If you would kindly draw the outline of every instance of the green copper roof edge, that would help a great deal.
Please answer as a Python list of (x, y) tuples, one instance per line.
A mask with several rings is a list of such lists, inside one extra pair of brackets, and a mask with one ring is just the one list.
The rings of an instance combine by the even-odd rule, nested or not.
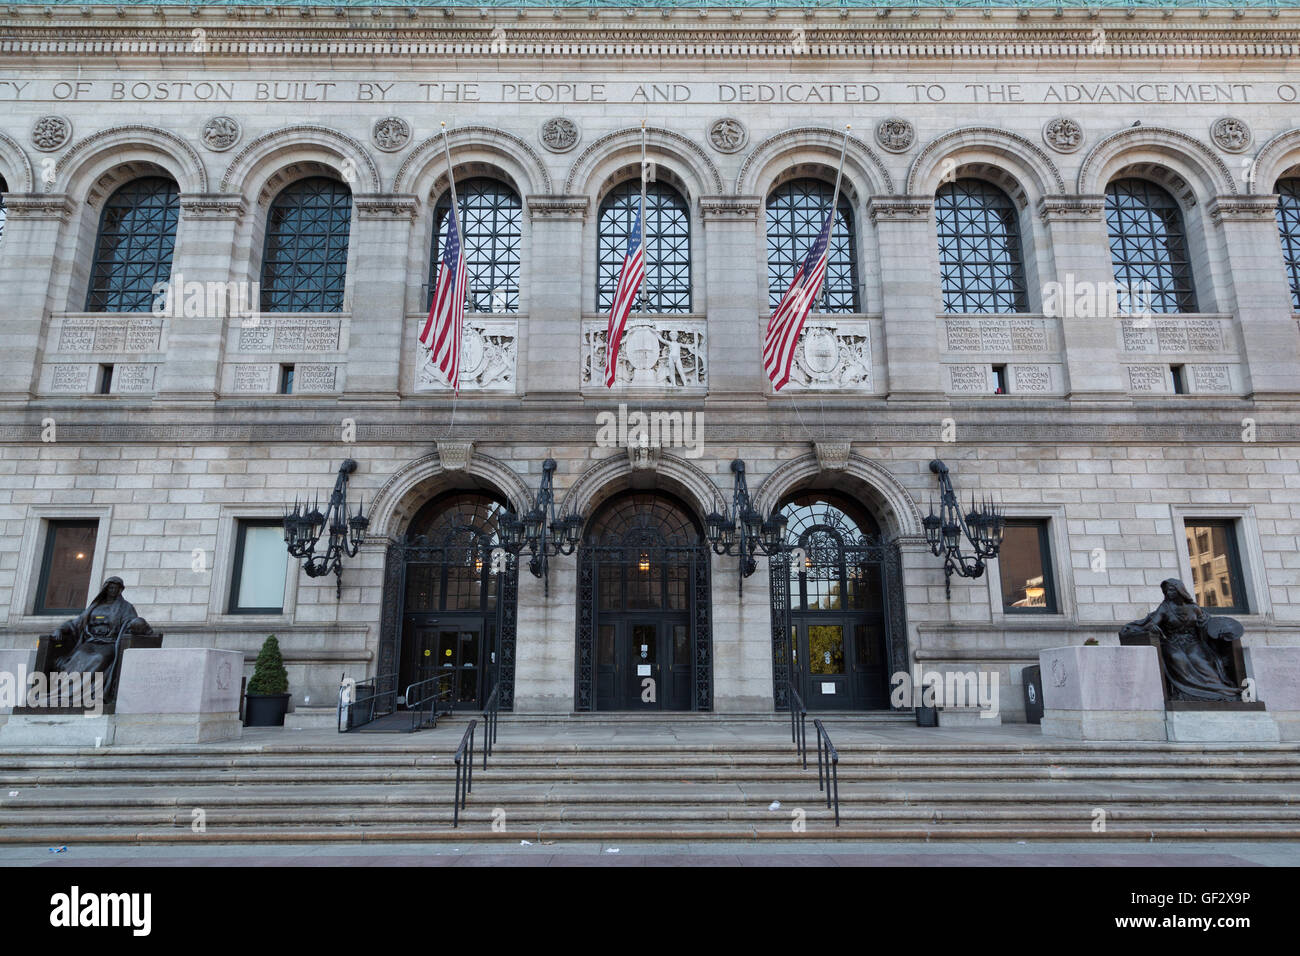
[(561, 0), (259, 0), (101, 0), (21, 0), (15, 3), (0, 3), (0, 10), (27, 7), (58, 6), (90, 8), (117, 7), (183, 7), (198, 10), (205, 8), (223, 9), (234, 8), (266, 9), (283, 7), (300, 8), (391, 8), (620, 9), (631, 8), (715, 10), (739, 9), (800, 10), (871, 9), (923, 9), (940, 11), (950, 9), (1133, 9), (1300, 9), (1300, 0), (942, 0), (755, 0)]

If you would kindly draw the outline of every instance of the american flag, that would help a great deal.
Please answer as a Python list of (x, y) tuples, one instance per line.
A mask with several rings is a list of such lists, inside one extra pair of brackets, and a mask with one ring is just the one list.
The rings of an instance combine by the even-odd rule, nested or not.
[(769, 320), (765, 336), (763, 353), (764, 367), (775, 389), (779, 390), (789, 381), (796, 347), (800, 333), (808, 315), (821, 292), (827, 267), (831, 231), (835, 212), (833, 205), (816, 240), (806, 255), (781, 301)]
[(645, 277), (645, 266), (641, 211), (637, 210), (635, 215), (617, 285), (608, 325), (606, 357), (606, 387), (613, 387), (616, 373), (619, 348), (628, 317), (637, 298), (640, 287)]
[(459, 366), (465, 305), (467, 277), (466, 262), (459, 233), (456, 207), (454, 202), (451, 207), (447, 234), (440, 261), (433, 300), (427, 320), (419, 336), (419, 341), (430, 350), (434, 362), (447, 379), (457, 395), (459, 388)]

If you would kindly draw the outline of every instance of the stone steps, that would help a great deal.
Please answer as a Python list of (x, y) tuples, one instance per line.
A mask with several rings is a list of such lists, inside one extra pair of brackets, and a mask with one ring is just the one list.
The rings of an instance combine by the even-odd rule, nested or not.
[[(877, 743), (860, 737), (839, 747), (840, 828), (817, 788), (815, 750), (805, 771), (785, 740), (693, 743), (654, 737), (613, 742), (607, 732), (586, 743), (578, 733), (501, 744), (483, 770), (480, 756), (459, 830), (451, 828), (454, 771), (450, 751), (460, 736), (382, 742), (324, 737), (314, 744), (210, 745), (171, 748), (35, 749), (0, 753), (0, 843), (281, 842), (525, 840), (745, 840), (793, 838), (791, 810), (803, 809), (808, 830), (826, 838), (853, 840), (976, 839), (1300, 839), (1300, 747), (1289, 745), (1078, 744), (1027, 737), (1020, 743)], [(1092, 832), (1094, 810), (1106, 810), (1106, 833)], [(205, 832), (192, 832), (195, 807), (204, 810)], [(504, 812), (505, 833), (491, 830), (499, 811)]]

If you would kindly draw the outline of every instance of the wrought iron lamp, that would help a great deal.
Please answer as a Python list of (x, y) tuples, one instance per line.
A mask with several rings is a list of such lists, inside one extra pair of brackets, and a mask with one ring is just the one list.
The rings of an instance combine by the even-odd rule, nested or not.
[[(357, 468), (356, 460), (348, 459), (341, 464), (325, 513), (320, 511), (317, 499), (308, 511), (306, 502), (299, 503), (296, 498), (292, 511), (287, 511), (283, 518), (284, 540), (290, 555), (303, 560), (303, 567), (309, 577), (318, 577), (333, 573), (336, 577), (336, 599), (341, 598), (341, 556), (356, 557), (370, 520), (363, 512), (363, 504), (359, 504), (355, 514), (348, 516), (346, 493), (349, 477)], [(329, 535), (324, 554), (316, 554), (316, 548), (327, 527)]]
[(532, 508), (521, 517), (506, 514), (499, 523), (500, 542), (504, 549), (518, 556), (526, 546), (531, 554), (529, 569), (534, 576), (543, 578), (545, 593), (549, 594), (549, 557), (555, 555), (570, 555), (576, 549), (581, 533), (583, 522), (581, 516), (576, 514), (556, 515), (553, 488), (553, 474), (557, 467), (555, 459), (547, 459), (543, 464), (543, 477)]
[(721, 514), (714, 512), (706, 517), (706, 537), (716, 554), (738, 556), (740, 565), (739, 590), (743, 595), (743, 580), (756, 570), (755, 551), (769, 557), (784, 550), (787, 522), (786, 517), (778, 512), (765, 519), (755, 508), (747, 490), (744, 461), (737, 459), (732, 461), (731, 468), (734, 474), (733, 501), (731, 511)]
[[(954, 573), (962, 577), (977, 578), (983, 574), (987, 561), (997, 557), (1005, 532), (1005, 516), (999, 507), (986, 500), (978, 508), (972, 495), (970, 512), (963, 516), (949, 476), (949, 469), (942, 460), (931, 460), (929, 467), (937, 476), (941, 493), (939, 514), (935, 515), (931, 499), (930, 513), (922, 520), (927, 542), (934, 556), (944, 555), (946, 597), (951, 598), (951, 577)], [(973, 555), (962, 554), (962, 540), (963, 535), (973, 550)]]

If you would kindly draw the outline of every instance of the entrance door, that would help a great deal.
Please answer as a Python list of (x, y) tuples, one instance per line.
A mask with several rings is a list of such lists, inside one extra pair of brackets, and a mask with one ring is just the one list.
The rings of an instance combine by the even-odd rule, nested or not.
[(795, 662), (804, 677), (803, 699), (808, 709), (819, 710), (848, 709), (855, 706), (855, 696), (846, 664), (846, 623), (842, 620), (804, 621), (792, 627), (795, 651)]
[(631, 616), (601, 624), (597, 652), (597, 708), (601, 710), (690, 710), (691, 683), (690, 628), (686, 619)]
[(449, 686), (452, 690), (450, 701), (457, 709), (476, 709), (483, 699), (483, 677), (491, 650), (485, 646), (482, 621), (476, 620), (450, 620), (411, 615), (406, 628), (408, 656), (405, 672), (415, 679), (401, 688), (402, 693), (413, 681), (423, 681), (442, 674), (451, 674), (450, 683), (443, 683), (439, 689)]

